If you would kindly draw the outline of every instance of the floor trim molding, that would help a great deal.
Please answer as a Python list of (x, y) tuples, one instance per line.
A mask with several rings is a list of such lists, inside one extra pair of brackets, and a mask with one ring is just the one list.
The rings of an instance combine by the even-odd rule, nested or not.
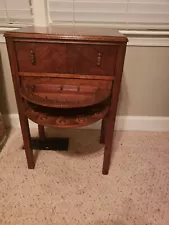
[[(154, 131), (169, 132), (169, 117), (158, 117), (138, 116), (117, 116), (115, 129), (118, 130), (126, 130), (146, 131)], [(4, 118), (6, 122), (7, 125), (11, 127), (16, 128), (20, 127), (18, 114), (11, 114), (9, 115), (5, 115)], [(95, 129), (99, 129), (100, 127), (100, 121), (96, 123), (86, 127), (85, 128)], [(30, 127), (33, 128), (37, 127), (37, 125), (31, 121), (30, 122)]]

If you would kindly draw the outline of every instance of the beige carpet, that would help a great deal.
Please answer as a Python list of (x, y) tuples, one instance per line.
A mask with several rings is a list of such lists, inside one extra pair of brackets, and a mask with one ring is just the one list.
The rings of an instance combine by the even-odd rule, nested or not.
[[(169, 225), (169, 133), (121, 132), (117, 132), (115, 136), (114, 149), (114, 154), (110, 170), (109, 175), (105, 176), (101, 174), (103, 155), (103, 146), (98, 144), (99, 132), (94, 130), (78, 130), (65, 132), (71, 137), (70, 152), (61, 152), (43, 151), (39, 152), (37, 159), (36, 167), (33, 171), (27, 169), (24, 151), (21, 148), (22, 142), (21, 135), (19, 130), (15, 130), (10, 133), (9, 140), (0, 154), (0, 225), (77, 225)], [(50, 133), (54, 135), (54, 131), (51, 129)], [(36, 129), (32, 132), (36, 135)]]

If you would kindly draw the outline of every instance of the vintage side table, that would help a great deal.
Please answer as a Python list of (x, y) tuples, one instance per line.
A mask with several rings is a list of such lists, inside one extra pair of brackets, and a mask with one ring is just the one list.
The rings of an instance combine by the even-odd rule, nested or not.
[(103, 174), (108, 174), (112, 147), (113, 134), (117, 108), (124, 61), (127, 41), (127, 38), (117, 31), (107, 28), (96, 28), (64, 27), (57, 27), (28, 27), (5, 33), (6, 42), (8, 51), (19, 115), (27, 161), (29, 169), (33, 169), (35, 165), (31, 143), (28, 118), (38, 124), (39, 134), (40, 138), (45, 138), (44, 126), (49, 126), (62, 128), (71, 127), (79, 127), (91, 124), (102, 119), (100, 142), (105, 144), (103, 167)]

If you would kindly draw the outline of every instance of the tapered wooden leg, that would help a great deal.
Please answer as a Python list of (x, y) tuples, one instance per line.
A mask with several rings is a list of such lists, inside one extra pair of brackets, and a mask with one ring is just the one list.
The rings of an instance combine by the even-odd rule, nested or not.
[(102, 173), (106, 175), (107, 174), (108, 174), (110, 163), (112, 148), (113, 137), (115, 121), (117, 110), (118, 101), (119, 97), (120, 87), (123, 69), (124, 59), (126, 49), (126, 45), (121, 45), (118, 50), (117, 57), (115, 73), (116, 74), (115, 78), (113, 82), (112, 94), (110, 104), (109, 110), (106, 119), (105, 138), (105, 145), (104, 156)]
[(24, 147), (26, 155), (28, 168), (30, 169), (34, 169), (35, 164), (34, 161), (33, 150), (32, 152), (31, 146), (30, 131), (27, 117), (24, 115), (20, 115), (20, 121), (22, 133), (24, 143)]
[(106, 117), (105, 116), (102, 120), (101, 129), (100, 139), (100, 143), (103, 144), (105, 143), (105, 128), (106, 124), (105, 126), (106, 121)]
[(114, 125), (111, 119), (112, 118), (107, 118), (107, 121), (105, 129), (105, 144), (104, 155), (103, 166), (102, 173), (105, 175), (107, 175), (109, 170), (111, 156), (112, 148), (113, 137), (114, 129)]
[(15, 45), (11, 37), (6, 40), (7, 45), (8, 53), (10, 61), (11, 68), (14, 87), (16, 99), (18, 110), (20, 122), (22, 133), (24, 144), (25, 151), (27, 160), (28, 167), (29, 169), (33, 169), (35, 165), (34, 161), (33, 152), (31, 148), (30, 131), (28, 121), (28, 119), (25, 114), (25, 106), (26, 106), (23, 98), (21, 97), (20, 92), (20, 79), (18, 75), (17, 65), (16, 56)]
[(43, 140), (45, 139), (45, 133), (44, 126), (43, 125), (39, 125), (38, 123), (38, 127), (39, 137), (42, 141)]

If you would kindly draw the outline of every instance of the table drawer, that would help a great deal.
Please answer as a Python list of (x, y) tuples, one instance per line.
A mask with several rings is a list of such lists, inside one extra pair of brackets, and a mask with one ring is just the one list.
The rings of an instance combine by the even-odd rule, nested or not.
[(102, 75), (109, 76), (113, 75), (115, 66), (116, 56), (117, 50), (117, 46), (108, 45), (86, 44), (75, 44), (65, 43), (61, 44), (57, 43), (42, 43), (20, 42), (15, 42), (16, 54), (17, 55), (18, 69), (19, 72), (47, 73), (71, 74), (92, 75)]
[(70, 46), (71, 51), (74, 58), (75, 58), (74, 71), (76, 74), (80, 74), (85, 75), (83, 74), (98, 75), (110, 76), (114, 75), (114, 71), (116, 59), (117, 50), (117, 46), (105, 45), (87, 45), (75, 44), (77, 45)]
[(55, 107), (62, 108), (71, 108), (78, 107), (87, 106), (99, 103), (105, 100), (110, 96), (112, 85), (112, 81), (100, 80), (96, 80), (74, 79), (52, 78), (28, 77), (21, 77), (21, 94), (24, 98), (33, 103), (45, 106)]
[(21, 72), (31, 72), (62, 73), (67, 73), (66, 59), (67, 45), (65, 44), (42, 43), (34, 43), (28, 42), (30, 43), (24, 42), (16, 42), (15, 45), (17, 58), (18, 66), (18, 71)]

